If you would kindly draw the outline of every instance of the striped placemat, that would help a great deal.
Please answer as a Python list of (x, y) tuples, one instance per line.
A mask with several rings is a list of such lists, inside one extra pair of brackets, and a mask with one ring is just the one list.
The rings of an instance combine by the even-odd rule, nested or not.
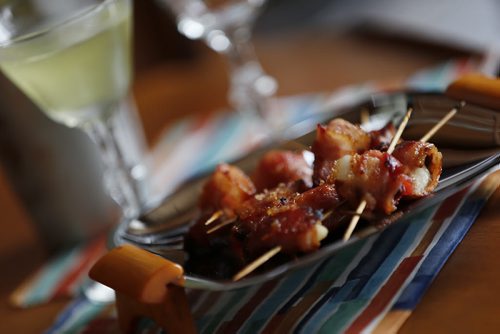
[[(227, 292), (187, 291), (193, 315), (200, 333), (341, 333), (355, 333), (366, 332), (385, 333), (394, 332), (403, 324), (453, 251), (465, 235), (489, 197), (496, 188), (487, 182), (478, 182), (406, 221), (390, 227), (381, 233), (359, 241), (328, 259), (298, 270), (280, 278), (259, 285)], [(107, 333), (117, 329), (116, 317), (110, 304), (96, 304), (81, 296), (73, 301), (61, 314), (47, 333)], [(136, 329), (136, 333), (162, 333), (151, 320), (143, 319)]]

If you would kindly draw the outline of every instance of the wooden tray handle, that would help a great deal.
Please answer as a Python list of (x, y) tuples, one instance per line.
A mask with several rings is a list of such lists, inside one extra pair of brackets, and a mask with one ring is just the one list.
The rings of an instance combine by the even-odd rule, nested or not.
[(497, 110), (500, 110), (500, 79), (496, 78), (488, 77), (482, 74), (476, 73), (470, 73), (472, 74), (467, 74), (457, 79), (449, 85), (445, 93), (448, 96), (458, 100), (463, 100), (468, 103), (476, 104), (480, 106)]
[(115, 290), (119, 324), (122, 331), (128, 333), (133, 331), (135, 323), (140, 317), (149, 317), (169, 333), (197, 333), (192, 317), (183, 285), (183, 268), (179, 265), (134, 246), (128, 245), (123, 245), (113, 249), (98, 260), (89, 272), (89, 277)]

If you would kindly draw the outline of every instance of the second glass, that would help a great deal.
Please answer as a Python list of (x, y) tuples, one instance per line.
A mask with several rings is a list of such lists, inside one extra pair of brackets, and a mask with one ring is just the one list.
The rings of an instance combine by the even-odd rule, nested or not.
[(264, 72), (255, 54), (252, 42), (252, 27), (258, 12), (264, 4), (266, 0), (160, 0), (172, 10), (176, 17), (178, 30), (189, 39), (203, 39), (209, 47), (218, 52), (227, 56), (229, 67), (230, 88), (228, 98), (231, 105), (239, 112), (244, 114), (253, 113), (266, 120), (269, 116), (267, 113), (269, 109), (268, 98), (276, 92), (277, 88), (276, 80)]

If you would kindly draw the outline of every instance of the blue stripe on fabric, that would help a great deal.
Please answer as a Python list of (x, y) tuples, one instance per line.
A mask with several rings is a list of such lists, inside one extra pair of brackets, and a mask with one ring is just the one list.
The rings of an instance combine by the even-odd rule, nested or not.
[(357, 286), (353, 288), (349, 296), (346, 296), (347, 300), (356, 299), (372, 275), (377, 270), (393, 249), (399, 242), (409, 226), (406, 222), (401, 224), (396, 224), (386, 229), (374, 243), (371, 249), (377, 252), (373, 252), (369, 251), (349, 275), (347, 281), (355, 280), (358, 282)]
[(297, 333), (316, 333), (322, 326), (338, 308), (339, 304), (346, 299), (349, 294), (351, 294), (353, 288), (359, 283), (356, 279), (351, 281), (347, 282), (340, 288), (333, 288), (319, 300), (309, 312), (312, 316), (305, 321), (301, 321), (294, 331)]
[(72, 301), (58, 316), (52, 327), (44, 332), (46, 334), (53, 334), (58, 332), (66, 323), (82, 306), (86, 302), (86, 298), (81, 297)]
[(101, 303), (93, 303), (83, 296), (82, 296), (75, 299), (60, 313), (52, 326), (43, 333), (47, 334), (68, 333), (77, 333), (91, 320), (105, 308), (109, 304)]
[(408, 228), (396, 246), (392, 249), (391, 253), (387, 256), (375, 273), (371, 275), (370, 279), (360, 293), (358, 298), (371, 298), (393, 272), (410, 247), (414, 244), (415, 240), (420, 234), (424, 227), (428, 225), (431, 218), (435, 213), (439, 205), (436, 205), (425, 210), (417, 216), (407, 222)]
[(461, 207), (447, 229), (426, 257), (423, 262), (412, 281), (403, 291), (397, 302), (394, 304), (393, 309), (398, 309), (413, 310), (416, 306), (431, 283), (437, 275), (448, 258), (462, 240), (487, 201), (485, 198), (469, 199)]

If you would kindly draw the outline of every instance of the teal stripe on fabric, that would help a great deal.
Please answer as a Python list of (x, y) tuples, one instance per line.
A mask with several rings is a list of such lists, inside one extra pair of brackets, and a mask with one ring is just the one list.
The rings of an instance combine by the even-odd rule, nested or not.
[(65, 273), (69, 272), (77, 262), (78, 257), (80, 256), (83, 249), (83, 246), (78, 246), (70, 251), (53, 259), (48, 265), (46, 265), (41, 274), (24, 298), (23, 306), (30, 306), (46, 300), (50, 297), (57, 287), (60, 281), (65, 275)]
[(341, 333), (342, 331), (363, 308), (368, 304), (368, 300), (357, 299), (350, 301), (341, 303), (338, 307), (337, 311), (335, 312), (335, 316), (329, 318), (321, 327), (317, 333), (320, 334), (328, 334)]
[(200, 333), (208, 333), (206, 334), (214, 333), (215, 329), (220, 325), (228, 313), (235, 310), (237, 304), (243, 300), (246, 296), (251, 295), (255, 292), (256, 288), (252, 287), (250, 288), (244, 288), (239, 290), (227, 292), (227, 296), (225, 296), (219, 300), (215, 308), (216, 308), (208, 317), (204, 317), (200, 323)]
[(373, 296), (392, 273), (412, 245), (415, 245), (416, 239), (420, 240), (423, 235), (422, 231), (424, 227), (428, 226), (431, 218), (434, 214), (440, 204), (438, 204), (427, 209), (417, 216), (412, 218), (411, 221), (405, 223), (411, 224), (410, 225), (399, 242), (384, 261), (380, 267), (370, 278), (359, 294), (358, 298), (365, 299)]
[(447, 86), (452, 78), (452, 77), (456, 77), (457, 72), (455, 68), (456, 62), (447, 62), (447, 63), (439, 65), (433, 68), (426, 70), (419, 71), (418, 73), (407, 80), (407, 86), (413, 89), (421, 90), (426, 91), (443, 91)]
[(333, 298), (328, 301), (322, 308), (314, 313), (314, 314), (306, 324), (299, 332), (304, 334), (311, 333), (315, 333), (319, 331), (322, 326), (327, 322), (330, 317), (330, 315), (336, 311), (343, 300), (347, 298), (353, 289), (358, 283), (359, 280), (353, 280), (346, 283)]
[(317, 279), (318, 282), (329, 281), (335, 281), (345, 270), (360, 251), (361, 251), (368, 241), (368, 238), (357, 242), (337, 253), (334, 257), (326, 267), (318, 274)]
[(226, 118), (222, 118), (223, 115), (219, 115), (217, 120), (212, 124), (212, 128), (208, 136), (206, 144), (202, 152), (197, 152), (198, 159), (197, 163), (193, 164), (191, 174), (196, 175), (202, 173), (208, 169), (212, 168), (221, 161), (215, 158), (227, 145), (235, 144), (230, 140), (238, 130), (238, 124), (241, 123), (241, 117), (234, 116), (232, 115)]
[[(202, 155), (202, 159), (200, 159), (200, 163), (201, 169), (197, 172), (201, 172), (204, 170), (212, 167), (224, 160), (224, 161), (236, 157), (228, 157), (230, 150), (227, 149), (228, 146), (235, 146), (235, 136), (241, 132), (240, 130), (244, 123), (241, 117), (230, 116), (230, 117), (220, 120), (219, 118), (220, 127), (217, 123), (213, 129), (215, 137), (210, 139), (210, 144)], [(240, 138), (238, 142), (242, 142)]]

